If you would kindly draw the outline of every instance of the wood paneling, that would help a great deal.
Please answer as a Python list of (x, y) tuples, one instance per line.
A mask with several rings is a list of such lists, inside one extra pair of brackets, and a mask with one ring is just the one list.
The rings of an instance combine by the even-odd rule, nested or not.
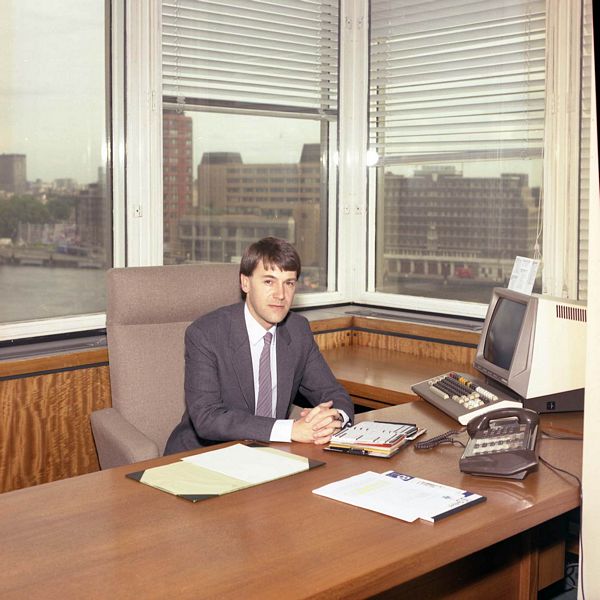
[(353, 342), (353, 333), (349, 330), (341, 330), (343, 331), (338, 331), (314, 334), (315, 339), (321, 351), (335, 348), (352, 346)]
[[(98, 464), (89, 422), (91, 411), (111, 406), (107, 348), (97, 348), (76, 352), (0, 362), (0, 492), (69, 477), (97, 470)], [(362, 405), (374, 408), (417, 399), (410, 390), (410, 385), (448, 367), (469, 372), (474, 350), (471, 346), (478, 342), (478, 334), (432, 326), (362, 317), (343, 317), (312, 321), (311, 326), (318, 344), (341, 382)]]
[(89, 415), (92, 411), (110, 406), (110, 390), (108, 366), (77, 369), (28, 377), (20, 377), (0, 381), (0, 492), (52, 481), (99, 470), (98, 462), (90, 428)]
[(478, 332), (455, 329), (448, 328), (416, 323), (378, 319), (370, 317), (355, 317), (351, 326), (355, 329), (375, 330), (383, 333), (394, 334), (400, 334), (404, 336), (411, 336), (436, 340), (445, 340), (465, 344), (477, 345), (479, 340), (480, 335)]
[(409, 338), (378, 333), (369, 333), (362, 331), (353, 331), (353, 343), (358, 346), (378, 348), (410, 355), (419, 358), (449, 361), (463, 365), (470, 370), (477, 349), (454, 344), (448, 344), (443, 341), (433, 341)]
[(343, 316), (345, 317), (330, 318), (310, 321), (311, 330), (316, 334), (321, 332), (351, 328), (353, 321), (353, 317), (349, 316)]

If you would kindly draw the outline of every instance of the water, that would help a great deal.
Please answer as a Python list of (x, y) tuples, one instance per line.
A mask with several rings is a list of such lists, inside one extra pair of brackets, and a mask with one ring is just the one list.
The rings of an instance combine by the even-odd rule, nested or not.
[(3, 323), (104, 312), (106, 303), (105, 271), (100, 269), (68, 268), (0, 265), (0, 323)]
[[(47, 318), (104, 312), (106, 305), (105, 271), (100, 269), (0, 265), (0, 323), (6, 323)], [(440, 281), (418, 280), (407, 280), (389, 284), (377, 290), (383, 292), (430, 297), (446, 298), (488, 304), (491, 293), (491, 283), (457, 281), (444, 286)]]

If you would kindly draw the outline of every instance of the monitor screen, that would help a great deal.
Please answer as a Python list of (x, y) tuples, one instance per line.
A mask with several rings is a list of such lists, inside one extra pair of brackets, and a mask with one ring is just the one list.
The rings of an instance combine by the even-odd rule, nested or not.
[(527, 308), (527, 304), (506, 298), (500, 298), (495, 308), (487, 333), (484, 346), (483, 357), (491, 363), (502, 369), (509, 370), (518, 340), (525, 313)]

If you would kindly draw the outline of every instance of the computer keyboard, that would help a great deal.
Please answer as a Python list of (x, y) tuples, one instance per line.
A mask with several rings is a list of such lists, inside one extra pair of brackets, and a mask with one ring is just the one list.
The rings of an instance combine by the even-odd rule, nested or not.
[(522, 408), (522, 403), (512, 398), (498, 389), (471, 376), (455, 372), (449, 372), (412, 385), (411, 389), (418, 395), (463, 425), (467, 424), (470, 420), (492, 410), (503, 408)]

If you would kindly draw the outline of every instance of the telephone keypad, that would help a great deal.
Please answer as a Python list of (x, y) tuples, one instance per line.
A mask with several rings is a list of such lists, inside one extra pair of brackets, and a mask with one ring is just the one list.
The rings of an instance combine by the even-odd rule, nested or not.
[(473, 455), (507, 451), (512, 450), (524, 449), (526, 447), (525, 434), (525, 426), (517, 423), (511, 423), (480, 431), (473, 440), (473, 446), (472, 451)]

